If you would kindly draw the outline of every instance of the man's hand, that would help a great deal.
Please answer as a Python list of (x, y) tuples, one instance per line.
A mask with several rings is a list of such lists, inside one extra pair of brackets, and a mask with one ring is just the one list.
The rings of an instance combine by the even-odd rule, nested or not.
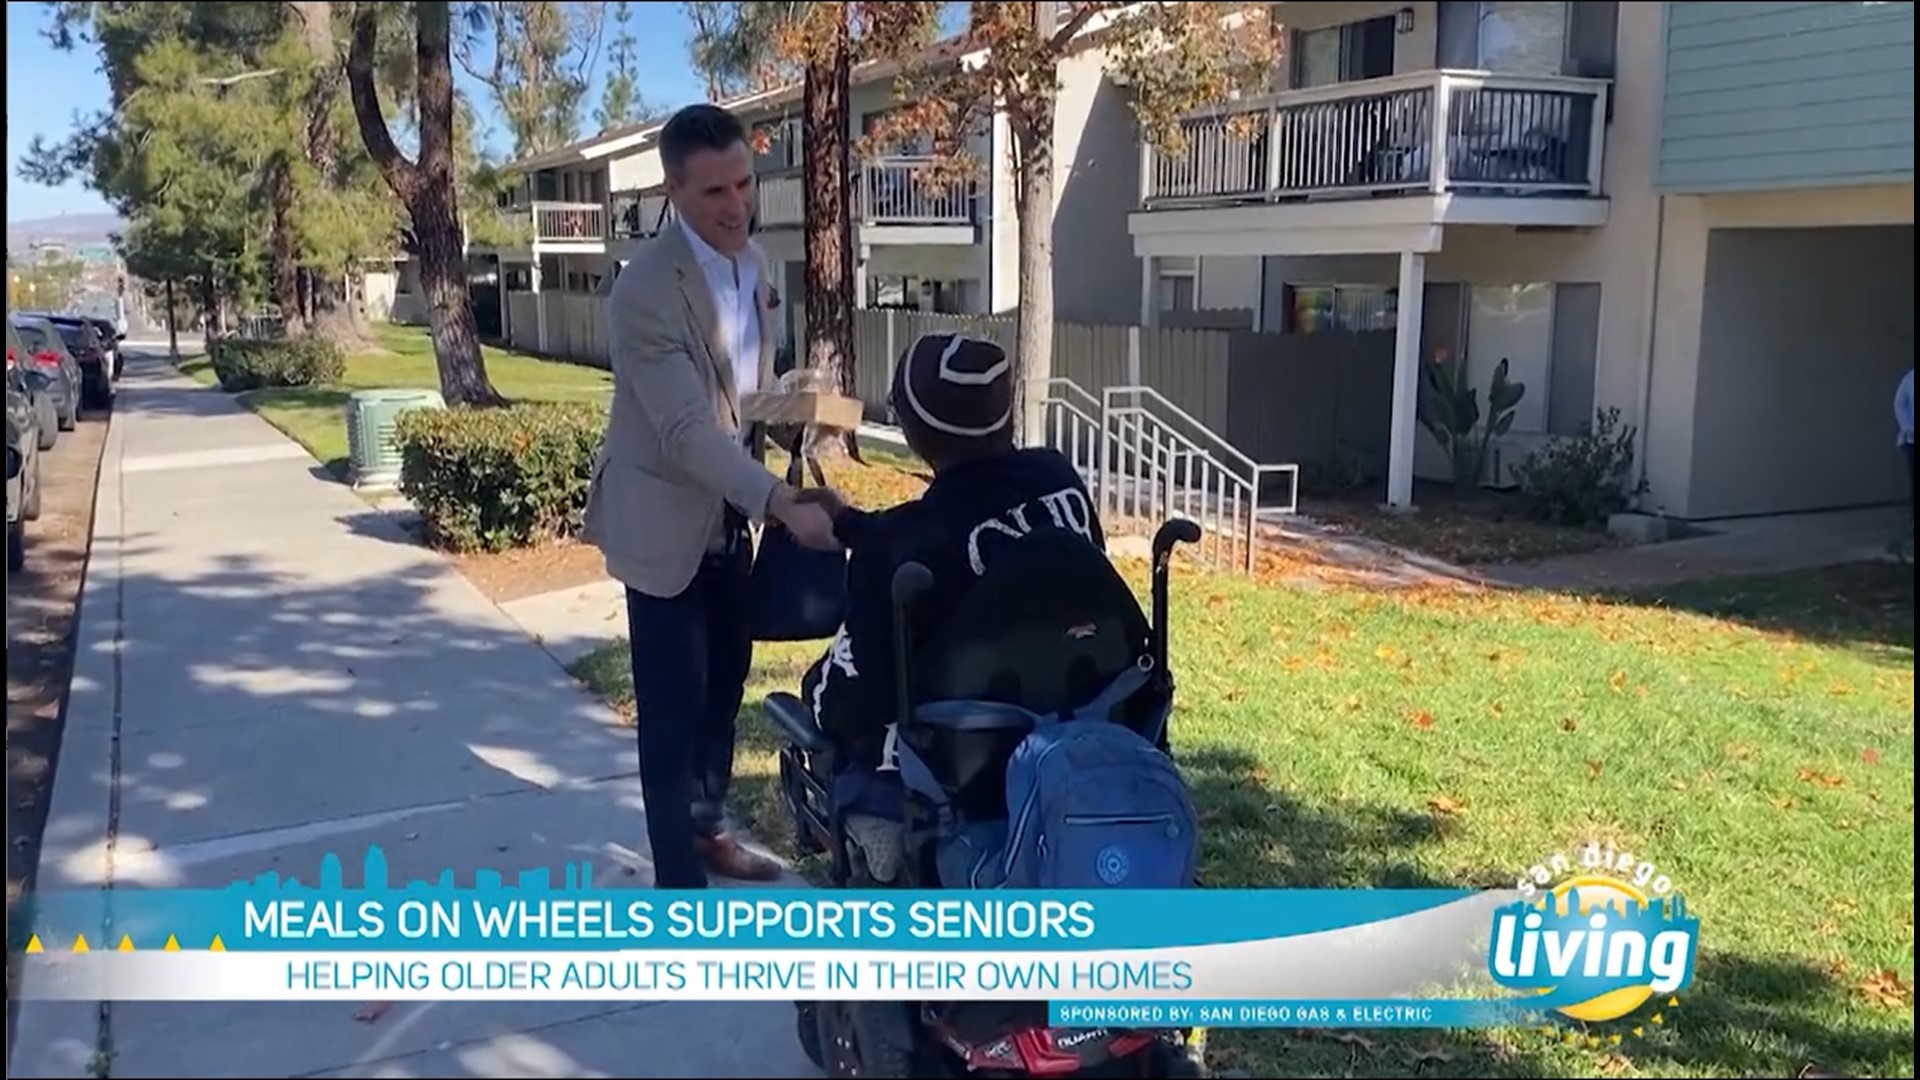
[(837, 517), (849, 507), (844, 499), (837, 491), (830, 487), (813, 487), (799, 490), (796, 494), (796, 501), (803, 503), (810, 503), (820, 505), (832, 516)]
[(799, 491), (784, 483), (780, 483), (775, 488), (769, 504), (769, 514), (781, 522), (803, 546), (822, 551), (838, 551), (841, 547), (835, 535), (832, 514), (818, 502), (803, 500)]

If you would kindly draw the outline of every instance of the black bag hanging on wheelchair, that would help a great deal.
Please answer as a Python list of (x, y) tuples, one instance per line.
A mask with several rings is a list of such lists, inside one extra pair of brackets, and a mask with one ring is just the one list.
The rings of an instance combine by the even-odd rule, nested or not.
[[(779, 521), (769, 520), (762, 532), (750, 577), (750, 609), (753, 640), (764, 642), (821, 640), (835, 636), (845, 619), (847, 555), (842, 551), (822, 552), (805, 547)], [(810, 467), (817, 485), (826, 486), (818, 460), (796, 440), (785, 480), (796, 488), (803, 486), (802, 461)]]

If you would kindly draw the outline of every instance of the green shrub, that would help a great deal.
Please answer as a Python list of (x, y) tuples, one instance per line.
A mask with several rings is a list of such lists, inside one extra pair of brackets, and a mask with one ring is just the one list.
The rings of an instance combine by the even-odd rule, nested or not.
[(300, 387), (332, 384), (339, 381), (345, 372), (345, 356), (337, 345), (323, 338), (303, 337), (281, 340), (224, 339), (213, 342), (210, 359), (221, 388), (229, 393), (269, 387)]
[(1603, 526), (1611, 515), (1624, 511), (1646, 486), (1630, 484), (1636, 429), (1631, 425), (1619, 429), (1619, 409), (1611, 407), (1599, 413), (1596, 422), (1584, 425), (1580, 436), (1555, 440), (1516, 468), (1527, 515), (1553, 524), (1591, 528)]
[(528, 403), (493, 409), (406, 410), (397, 417), (394, 439), (402, 457), (399, 489), (419, 510), (427, 544), (453, 551), (499, 551), (575, 535), (579, 529), (604, 422), (604, 409), (587, 403)]

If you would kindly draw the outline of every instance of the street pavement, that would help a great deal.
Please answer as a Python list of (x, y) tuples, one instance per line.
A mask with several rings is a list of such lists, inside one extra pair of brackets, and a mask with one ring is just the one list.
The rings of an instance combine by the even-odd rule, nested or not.
[[(396, 881), (494, 868), (510, 881), (520, 870), (589, 862), (596, 885), (642, 888), (651, 883), (632, 731), (565, 674), (554, 658), (436, 554), (410, 542), (394, 519), (327, 477), (303, 450), (225, 395), (177, 374), (160, 351), (132, 355), (104, 450), (68, 716), (39, 867), (39, 887), (216, 887), (267, 871), (314, 882), (325, 854), (339, 852), (351, 885), (366, 846), (380, 844)], [(27, 1001), (22, 1003), (9, 1076), (725, 1077), (819, 1075), (799, 1049), (789, 1003), (396, 1003), (382, 1014), (347, 1003), (116, 1003), (110, 1006)]]

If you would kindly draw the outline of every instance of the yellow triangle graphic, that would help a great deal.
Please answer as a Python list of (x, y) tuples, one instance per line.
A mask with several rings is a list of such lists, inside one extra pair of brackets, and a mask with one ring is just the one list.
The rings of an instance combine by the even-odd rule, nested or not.
[(220, 936), (216, 933), (209, 947), (209, 951), (216, 952), (222, 952), (227, 951)]
[(43, 947), (37, 935), (32, 935), (25, 948), (24, 952), (28, 954), (34, 954), (43, 952)]
[(135, 951), (135, 947), (129, 935), (124, 935), (118, 947), (118, 951), (125, 952)]
[(180, 947), (175, 935), (170, 934), (163, 947), (163, 951), (172, 952), (180, 951)]
[(77, 935), (75, 943), (72, 951), (76, 953), (82, 953), (90, 951), (89, 947), (83, 935)]

